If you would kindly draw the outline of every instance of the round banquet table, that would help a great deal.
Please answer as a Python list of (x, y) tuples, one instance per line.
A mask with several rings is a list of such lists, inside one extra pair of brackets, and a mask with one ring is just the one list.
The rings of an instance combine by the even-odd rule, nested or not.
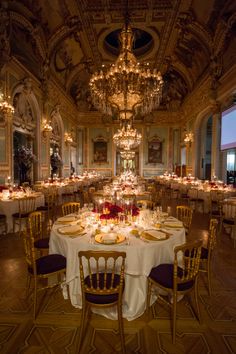
[[(171, 234), (168, 239), (148, 242), (136, 237), (130, 233), (132, 226), (119, 228), (119, 232), (128, 238), (122, 243), (110, 245), (97, 243), (91, 235), (95, 233), (90, 229), (86, 229), (84, 234), (73, 238), (68, 235), (64, 235), (60, 234), (59, 229), (62, 225), (55, 222), (51, 231), (49, 253), (57, 253), (65, 256), (67, 260), (66, 277), (65, 284), (63, 287), (63, 292), (64, 298), (68, 298), (68, 289), (69, 295), (72, 305), (78, 308), (82, 307), (81, 289), (80, 280), (78, 252), (82, 250), (113, 250), (126, 252), (125, 277), (125, 288), (123, 296), (123, 317), (129, 320), (133, 320), (141, 316), (144, 312), (146, 308), (147, 288), (147, 278), (152, 268), (162, 263), (171, 263), (174, 259), (174, 247), (185, 242), (185, 232), (184, 228), (167, 230)], [(96, 312), (111, 319), (117, 319), (116, 307), (111, 309), (96, 309)], [(151, 298), (155, 301), (155, 296)]]
[[(5, 200), (1, 199), (0, 202), (0, 213), (6, 215), (7, 221), (7, 225), (8, 233), (13, 231), (13, 220), (12, 215), (15, 213), (19, 212), (19, 199), (15, 198), (16, 199), (9, 199)], [(45, 200), (44, 199), (44, 195), (41, 193), (39, 192), (35, 192), (37, 193), (33, 193), (32, 196), (35, 196), (35, 208), (39, 207), (44, 205)]]

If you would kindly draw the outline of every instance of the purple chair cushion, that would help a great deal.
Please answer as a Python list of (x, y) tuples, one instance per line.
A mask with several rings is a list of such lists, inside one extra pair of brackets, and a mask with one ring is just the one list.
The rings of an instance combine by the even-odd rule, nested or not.
[[(118, 296), (119, 296), (118, 292), (114, 294), (103, 295), (93, 294), (87, 293), (85, 294), (86, 300), (90, 302), (90, 303), (99, 304), (110, 304), (118, 301)], [(99, 273), (99, 287), (97, 287), (97, 280), (96, 278), (97, 274), (92, 274), (92, 283), (94, 288), (99, 290), (100, 289), (104, 289), (104, 285), (105, 281), (104, 277), (104, 273)], [(113, 274), (109, 273), (107, 275), (106, 283), (106, 287), (107, 289), (111, 288), (111, 285), (113, 285), (113, 287), (115, 287), (119, 284), (120, 280), (120, 276), (117, 274), (114, 275), (114, 279), (113, 284), (111, 284), (112, 275)], [(91, 288), (91, 284), (89, 276), (88, 275), (84, 280), (86, 285)]]
[(41, 249), (45, 249), (49, 248), (49, 238), (41, 238), (43, 239), (36, 240), (34, 243), (34, 247), (37, 248)]
[[(64, 256), (57, 254), (52, 254), (50, 255), (44, 256), (37, 259), (36, 262), (36, 269), (37, 275), (43, 275), (55, 272), (63, 269), (66, 268), (66, 259)], [(28, 269), (31, 274), (33, 274), (33, 270), (30, 266)]]
[(27, 218), (28, 217), (30, 213), (21, 213), (23, 214), (18, 213), (14, 213), (12, 216), (16, 218)]
[(201, 253), (200, 258), (203, 259), (207, 259), (208, 257), (208, 249), (204, 247), (201, 248)]
[(48, 210), (48, 206), (47, 205), (38, 207), (37, 208), (36, 210), (39, 211), (47, 211)]
[(234, 219), (223, 219), (223, 223), (230, 225), (234, 225)]
[[(157, 283), (169, 289), (173, 289), (173, 264), (162, 264), (158, 266), (153, 268), (152, 269), (149, 275), (150, 278)], [(177, 289), (178, 291), (182, 291), (187, 290), (193, 287), (195, 281), (191, 280), (181, 284), (178, 284)], [(177, 272), (178, 276), (182, 276), (183, 272), (182, 268), (178, 267)]]

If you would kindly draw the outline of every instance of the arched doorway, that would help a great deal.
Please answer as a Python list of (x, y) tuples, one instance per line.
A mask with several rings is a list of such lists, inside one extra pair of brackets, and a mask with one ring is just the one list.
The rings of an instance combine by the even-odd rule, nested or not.
[(50, 139), (50, 172), (51, 178), (55, 178), (63, 176), (62, 175), (63, 162), (62, 158), (63, 154), (62, 148), (63, 150), (62, 138), (64, 134), (63, 133), (64, 130), (61, 117), (59, 111), (59, 106), (56, 106), (52, 111), (50, 115), (50, 119), (52, 128), (52, 131)]
[(15, 111), (13, 117), (13, 155), (14, 159), (13, 162), (14, 184), (21, 184), (25, 182), (32, 184), (35, 179), (37, 179), (38, 174), (37, 165), (37, 159), (39, 147), (40, 112), (38, 103), (32, 89), (32, 82), (31, 78), (26, 78), (18, 84), (13, 93), (13, 103)]

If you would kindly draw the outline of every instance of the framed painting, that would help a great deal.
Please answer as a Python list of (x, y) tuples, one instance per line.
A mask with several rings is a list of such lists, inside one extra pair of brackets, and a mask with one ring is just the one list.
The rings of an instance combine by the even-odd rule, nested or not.
[(107, 163), (107, 142), (103, 140), (98, 140), (94, 141), (94, 155), (93, 157), (94, 163)]
[(162, 163), (162, 142), (159, 138), (155, 138), (155, 137), (148, 141), (148, 163)]

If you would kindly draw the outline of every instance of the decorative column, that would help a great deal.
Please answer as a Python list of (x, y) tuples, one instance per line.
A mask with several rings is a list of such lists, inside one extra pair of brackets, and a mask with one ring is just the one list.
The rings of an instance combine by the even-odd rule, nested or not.
[(50, 176), (50, 167), (51, 163), (50, 158), (50, 141), (52, 130), (53, 129), (49, 115), (48, 105), (49, 103), (49, 82), (50, 74), (49, 61), (47, 57), (46, 57), (41, 67), (42, 75), (41, 85), (42, 89), (42, 113), (40, 125), (40, 139), (38, 139), (38, 157), (39, 155), (38, 167), (39, 179), (45, 178), (45, 171), (48, 177)]
[(218, 104), (217, 104), (213, 106), (212, 125), (212, 136), (211, 157), (211, 178), (213, 178), (213, 176), (217, 176), (219, 179), (220, 173), (220, 116), (219, 109), (220, 109)]

